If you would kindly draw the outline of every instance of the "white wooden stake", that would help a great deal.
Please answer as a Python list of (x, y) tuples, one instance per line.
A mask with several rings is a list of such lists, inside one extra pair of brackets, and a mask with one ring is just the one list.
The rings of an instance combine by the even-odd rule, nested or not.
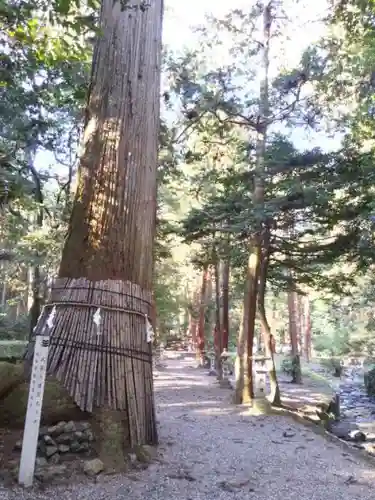
[[(44, 390), (49, 346), (49, 337), (48, 328), (46, 327), (42, 335), (36, 335), (34, 355), (32, 369), (24, 431), (19, 474), (19, 484), (28, 487), (32, 487), (35, 467), (35, 463), (38, 441)], [(48, 321), (47, 326), (49, 327)]]
[(145, 315), (146, 323), (146, 330), (147, 342), (150, 343), (152, 342), (154, 337), (154, 333), (152, 325), (147, 315)]

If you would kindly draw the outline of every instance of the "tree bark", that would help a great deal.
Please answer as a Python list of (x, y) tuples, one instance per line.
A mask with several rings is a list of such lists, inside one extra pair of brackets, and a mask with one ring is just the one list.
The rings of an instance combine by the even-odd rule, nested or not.
[[(31, 267), (30, 274), (30, 283), (31, 305), (29, 312), (29, 340), (32, 340), (34, 330), (41, 312), (43, 303), (41, 270), (38, 262), (37, 262)], [(38, 174), (34, 166), (34, 161), (37, 145), (36, 139), (29, 146), (25, 148), (25, 155), (29, 170), (31, 173), (33, 178), (35, 191), (35, 201), (37, 205), (37, 213), (34, 221), (33, 222), (39, 230), (43, 227), (44, 215), (44, 210), (43, 205), (44, 199), (41, 182)], [(38, 251), (34, 257), (38, 261), (39, 259)]]
[(202, 280), (200, 298), (199, 316), (197, 332), (197, 356), (200, 366), (204, 366), (205, 362), (205, 320), (207, 287), (209, 279), (209, 269), (207, 264), (203, 269), (202, 276)]
[(299, 347), (299, 351), (302, 356), (303, 353), (304, 337), (303, 333), (305, 328), (304, 314), (303, 305), (303, 296), (300, 294), (296, 294), (297, 308), (297, 319), (298, 317), (297, 324), (297, 342)]
[(248, 274), (249, 292), (247, 297), (248, 319), (246, 326), (245, 359), (244, 385), (242, 395), (242, 403), (246, 404), (251, 403), (254, 397), (253, 376), (253, 351), (255, 328), (255, 322), (257, 305), (258, 285), (260, 270), (261, 245), (257, 241), (258, 237), (257, 235), (254, 244), (253, 251), (250, 256), (248, 270)]
[(311, 325), (310, 304), (309, 298), (307, 295), (305, 298), (304, 310), (305, 322), (305, 340), (304, 344), (305, 352), (305, 357), (307, 362), (310, 362), (311, 358)]
[(242, 323), (237, 343), (236, 374), (236, 383), (234, 399), (235, 404), (248, 404), (252, 402), (254, 395), (252, 370), (253, 360), (253, 348), (258, 284), (260, 265), (260, 244), (255, 240), (253, 248), (248, 261), (247, 274), (244, 297)]
[(36, 325), (41, 312), (42, 304), (43, 302), (41, 294), (41, 284), (42, 282), (40, 274), (40, 269), (39, 265), (36, 265), (31, 268), (30, 272), (31, 284), (30, 282), (31, 292), (31, 306), (29, 312), (29, 340), (32, 340), (33, 336), (34, 329)]
[(5, 274), (3, 284), (2, 282), (1, 299), (1, 306), (4, 310), (6, 306), (7, 288), (6, 273), (3, 274)]
[(268, 368), (271, 392), (270, 397), (270, 402), (275, 406), (281, 406), (281, 400), (280, 391), (278, 383), (276, 369), (274, 361), (274, 341), (269, 324), (267, 319), (265, 307), (265, 296), (270, 253), (269, 230), (266, 230), (264, 237), (264, 245), (262, 255), (259, 285), (258, 308), (261, 325), (265, 347), (266, 355), (269, 359), (266, 364)]
[(220, 263), (218, 259), (216, 258), (214, 267), (215, 271), (215, 333), (214, 338), (216, 365), (217, 376), (220, 381), (222, 378), (222, 369), (221, 354), (223, 349), (222, 345), (223, 333), (221, 322), (221, 309), (220, 292), (221, 288), (220, 283), (220, 268), (219, 270)]
[(111, 279), (123, 279), (139, 284), (148, 291), (152, 289), (153, 249), (156, 215), (156, 179), (158, 140), (161, 46), (162, 0), (156, 0), (143, 8), (140, 0), (129, 0), (123, 9), (121, 1), (103, 0), (101, 11), (101, 34), (98, 38), (94, 51), (89, 99), (86, 111), (86, 122), (78, 175), (78, 184), (59, 271), (59, 277), (87, 277), (92, 280)]
[(230, 267), (230, 263), (228, 258), (223, 262), (222, 269), (221, 289), (222, 297), (222, 349), (228, 350), (229, 338), (229, 285)]
[[(95, 44), (89, 93), (76, 192), (67, 236), (62, 255), (58, 276), (66, 278), (86, 278), (91, 281), (119, 279), (132, 282), (148, 292), (152, 291), (153, 265), (153, 249), (156, 217), (157, 165), (159, 124), (160, 116), (159, 110), (163, 0), (155, 0), (146, 4), (138, 0), (119, 1), (103, 0), (101, 4), (100, 33)], [(130, 423), (123, 413), (102, 408), (93, 410), (98, 426), (99, 452), (106, 462), (116, 467), (124, 463)], [(137, 397), (145, 405), (146, 418), (142, 419), (148, 427), (155, 419), (152, 387), (150, 395), (144, 386)], [(141, 317), (134, 317), (133, 323), (144, 321)], [(156, 430), (153, 434), (154, 443), (156, 439)]]
[(296, 293), (292, 290), (288, 290), (288, 300), (289, 322), (289, 331), (291, 347), (292, 351), (293, 373), (292, 383), (301, 384), (302, 382), (301, 374), (300, 359), (298, 347), (297, 331), (296, 302)]
[(190, 335), (192, 345), (196, 353), (197, 350), (197, 332), (198, 322), (197, 320), (199, 316), (200, 294), (200, 290), (196, 289), (193, 293), (192, 299), (191, 300), (191, 304), (189, 308), (189, 337)]
[(265, 161), (270, 111), (269, 92), (269, 79), (271, 27), (273, 21), (272, 6), (272, 0), (263, 4), (263, 17), (262, 38), (260, 46), (263, 75), (260, 83), (259, 98), (259, 108), (258, 123), (256, 131), (256, 162), (254, 176), (253, 202), (255, 223), (254, 232), (251, 239), (247, 274), (243, 316), (243, 324), (244, 330), (239, 341), (245, 341), (245, 350), (241, 345), (239, 350), (246, 359), (238, 361), (238, 366), (244, 365), (243, 376), (243, 382), (238, 381), (235, 400), (239, 400), (239, 387), (242, 386), (242, 403), (251, 403), (254, 394), (253, 389), (252, 364), (255, 321), (257, 305), (258, 283), (259, 278), (262, 240), (261, 234), (264, 221), (264, 191)]

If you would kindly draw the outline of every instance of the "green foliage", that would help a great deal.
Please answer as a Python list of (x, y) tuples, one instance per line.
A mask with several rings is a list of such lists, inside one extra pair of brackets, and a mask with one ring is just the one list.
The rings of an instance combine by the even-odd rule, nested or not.
[(292, 376), (293, 374), (293, 360), (291, 357), (287, 357), (283, 359), (280, 366), (281, 372), (289, 376)]
[(27, 341), (17, 341), (11, 340), (13, 341), (0, 340), (0, 358), (3, 359), (10, 358), (14, 358), (21, 359), (24, 355), (27, 344)]
[(351, 289), (350, 295), (329, 297), (325, 300), (313, 300), (312, 307), (313, 340), (315, 350), (325, 355), (334, 356), (344, 355), (351, 352), (372, 355), (375, 351), (375, 324), (373, 316), (373, 305), (375, 289), (373, 277), (368, 275), (361, 277), (357, 277), (357, 285)]
[[(154, 289), (160, 337), (187, 331), (193, 293), (198, 287), (201, 267), (224, 259), (230, 261), (230, 347), (233, 351), (240, 320), (249, 245), (259, 220), (270, 239), (270, 262), (267, 279), (267, 309), (273, 311), (273, 332), (281, 338), (287, 327), (286, 292), (291, 286), (306, 291), (319, 290), (319, 297), (312, 301), (312, 334), (315, 351), (332, 357), (355, 351), (372, 353), (375, 349), (375, 323), (372, 311), (375, 294), (371, 273), (374, 267), (374, 151), (373, 77), (375, 38), (372, 23), (374, 3), (350, 0), (330, 10), (328, 37), (309, 47), (296, 67), (284, 68), (275, 63), (269, 83), (270, 112), (262, 184), (265, 199), (260, 212), (253, 199), (256, 158), (256, 135), (259, 131), (259, 61), (260, 47), (257, 28), (262, 15), (261, 3), (246, 11), (233, 10), (221, 19), (211, 19), (195, 33), (201, 42), (199, 52), (188, 48), (183, 54), (165, 53), (164, 65), (166, 88), (162, 98), (163, 116), (160, 133), (157, 222)], [(31, 295), (28, 273), (37, 269), (41, 276), (36, 293), (43, 298), (50, 278), (56, 273), (71, 207), (72, 183), (88, 85), (93, 39), (101, 34), (97, 24), (99, 3), (95, 0), (20, 1), (0, 0), (0, 19), (3, 29), (3, 44), (0, 50), (0, 255), (5, 256), (0, 271), (0, 290), (4, 291), (6, 316), (0, 316), (0, 338), (22, 338), (25, 334), (26, 303)], [(346, 130), (341, 145), (327, 152), (316, 148), (301, 151), (289, 136), (290, 130), (323, 128), (328, 121), (334, 131)], [(294, 23), (277, 11), (283, 2), (277, 4), (274, 37), (282, 38), (288, 23)], [(37, 165), (38, 153), (47, 151), (55, 157), (59, 172)], [(207, 306), (207, 337), (211, 336), (214, 301)], [(19, 306), (19, 319), (10, 320)], [(212, 55), (219, 50), (220, 62)]]
[[(0, 315), (0, 340), (24, 340), (26, 336), (24, 332), (27, 332), (27, 325), (28, 321), (27, 316), (19, 317), (15, 320), (10, 320), (10, 315), (3, 312)], [(4, 355), (1, 356), (4, 357)]]

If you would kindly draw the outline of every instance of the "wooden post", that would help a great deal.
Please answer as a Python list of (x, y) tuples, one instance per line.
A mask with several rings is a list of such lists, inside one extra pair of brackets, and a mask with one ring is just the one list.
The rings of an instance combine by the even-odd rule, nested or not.
[(35, 467), (35, 463), (39, 434), (40, 422), (46, 374), (49, 345), (49, 334), (45, 328), (43, 335), (37, 335), (35, 341), (35, 348), (32, 369), (24, 431), (19, 474), (19, 484), (28, 487), (32, 487)]
[(18, 480), (20, 485), (27, 487), (32, 486), (35, 467), (35, 462), (38, 443), (41, 413), (42, 409), (48, 357), (49, 350), (50, 332), (54, 325), (54, 320), (56, 313), (56, 309), (54, 306), (47, 319), (41, 334), (37, 334), (35, 338), (35, 345), (27, 407), (23, 437), (22, 450), (21, 454), (19, 476)]

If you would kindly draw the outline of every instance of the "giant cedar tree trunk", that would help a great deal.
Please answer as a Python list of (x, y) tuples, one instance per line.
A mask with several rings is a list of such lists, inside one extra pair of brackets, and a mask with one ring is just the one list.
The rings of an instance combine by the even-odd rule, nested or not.
[[(156, 184), (159, 120), (160, 71), (163, 0), (154, 0), (146, 4), (139, 0), (129, 0), (125, 3), (117, 0), (102, 0), (100, 22), (101, 31), (95, 45), (85, 127), (78, 176), (78, 183), (66, 241), (59, 270), (59, 277), (76, 278), (84, 277), (92, 281), (117, 279), (131, 282), (150, 292), (152, 288), (153, 264), (153, 249), (156, 215)], [(117, 466), (125, 459), (124, 451), (127, 441), (129, 422), (121, 412), (98, 409), (93, 412), (98, 425), (100, 453), (110, 462)], [(146, 394), (146, 387), (137, 397), (141, 401), (148, 401), (144, 421), (148, 425), (155, 417), (152, 389), (150, 394)], [(138, 316), (133, 321), (145, 321)]]

